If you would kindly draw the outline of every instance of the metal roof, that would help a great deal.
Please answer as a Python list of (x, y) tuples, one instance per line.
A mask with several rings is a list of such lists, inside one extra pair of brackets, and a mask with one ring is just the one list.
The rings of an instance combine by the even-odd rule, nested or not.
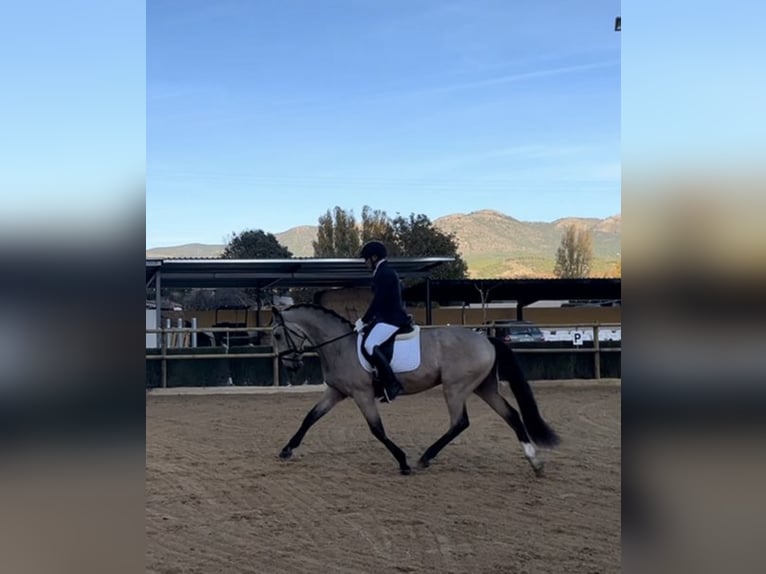
[[(352, 258), (321, 259), (317, 258), (269, 259), (166, 259), (146, 259), (146, 278), (147, 286), (156, 273), (160, 272), (161, 288), (246, 288), (301, 287), (369, 286), (371, 276), (362, 259)], [(454, 261), (452, 257), (429, 257), (425, 258), (390, 258), (389, 262), (402, 279), (423, 278), (441, 264)]]
[(525, 305), (541, 300), (595, 299), (612, 300), (621, 299), (621, 279), (596, 279), (501, 279), (431, 280), (429, 285), (419, 284), (404, 290), (403, 296), (406, 301), (425, 301), (429, 294), (432, 301), (445, 305), (452, 303), (486, 303), (492, 301), (515, 301)]

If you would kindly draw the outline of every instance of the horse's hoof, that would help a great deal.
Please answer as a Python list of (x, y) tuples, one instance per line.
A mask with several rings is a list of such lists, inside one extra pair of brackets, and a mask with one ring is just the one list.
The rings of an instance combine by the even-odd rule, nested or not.
[(400, 471), (402, 475), (410, 475), (411, 473), (412, 472), (410, 467), (404, 467), (406, 468), (402, 468)]
[(283, 449), (279, 454), (279, 458), (283, 460), (286, 460), (292, 457), (292, 452), (291, 450)]
[(528, 459), (531, 466), (534, 472), (537, 477), (542, 477), (543, 475), (544, 465), (543, 461), (536, 459)]
[(418, 467), (422, 469), (425, 469), (429, 467), (430, 466), (430, 462), (426, 460), (421, 458), (418, 462)]

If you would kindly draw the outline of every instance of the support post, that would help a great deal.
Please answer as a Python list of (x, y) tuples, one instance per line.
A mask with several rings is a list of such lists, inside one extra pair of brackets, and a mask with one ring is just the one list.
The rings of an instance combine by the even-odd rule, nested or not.
[(600, 354), (599, 329), (599, 324), (594, 324), (593, 330), (594, 348), (594, 370), (596, 379), (601, 379)]
[(171, 319), (166, 317), (164, 326), (166, 330), (165, 337), (166, 340), (165, 345), (165, 349), (166, 349), (172, 346), (172, 332), (170, 331), (171, 327)]
[[(162, 325), (161, 318), (162, 315), (161, 310), (161, 270), (157, 269), (154, 277), (155, 289), (155, 326), (160, 329)], [(162, 346), (162, 342), (157, 340), (157, 346), (161, 348)], [(161, 332), (159, 336), (162, 336)]]
[(426, 281), (426, 325), (432, 325), (432, 314), (431, 287), (431, 280), (427, 276)]
[(279, 358), (276, 352), (274, 352), (273, 365), (273, 386), (278, 387), (280, 382), (279, 371), (280, 361), (279, 363)]
[(164, 332), (160, 332), (159, 334), (161, 341), (161, 354), (162, 358), (161, 367), (161, 388), (167, 388), (167, 336)]

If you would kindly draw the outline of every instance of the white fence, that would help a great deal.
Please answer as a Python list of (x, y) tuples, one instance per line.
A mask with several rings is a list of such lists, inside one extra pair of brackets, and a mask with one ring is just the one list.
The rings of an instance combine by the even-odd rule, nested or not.
[[(540, 328), (546, 341), (573, 341), (579, 332), (581, 341), (593, 341), (594, 333), (593, 327), (582, 327), (577, 326), (573, 327), (552, 327)], [(610, 341), (621, 341), (621, 327), (617, 326), (602, 325), (598, 330), (599, 341), (603, 342)]]
[[(186, 360), (219, 359), (229, 357), (237, 359), (270, 359), (272, 363), (274, 386), (279, 386), (279, 362), (277, 354), (273, 352), (238, 353), (234, 355), (228, 355), (228, 345), (224, 344), (225, 354), (205, 352), (205, 347), (196, 347), (196, 334), (202, 332), (209, 333), (220, 332), (226, 335), (223, 340), (227, 340), (230, 333), (246, 331), (250, 333), (270, 333), (274, 327), (243, 327), (196, 328), (171, 327), (166, 321), (166, 328), (146, 328), (148, 349), (149, 335), (154, 335), (161, 351), (159, 354), (146, 355), (146, 360), (161, 360), (161, 387), (167, 387), (167, 360)], [(600, 370), (600, 357), (603, 352), (621, 352), (621, 346), (602, 349), (599, 344), (602, 341), (621, 341), (621, 324), (592, 324), (575, 325), (537, 325), (543, 333), (548, 332), (559, 338), (550, 338), (545, 341), (571, 341), (572, 346), (546, 349), (544, 344), (537, 348), (517, 348), (514, 352), (523, 353), (562, 353), (581, 352), (593, 354), (595, 378), (601, 378)], [(199, 348), (194, 354), (175, 355), (167, 354), (171, 348)], [(463, 325), (463, 327), (487, 332), (491, 336), (495, 335), (493, 325)], [(421, 326), (422, 330), (441, 326), (441, 325)], [(583, 348), (583, 342), (593, 342), (592, 346)], [(616, 333), (620, 336), (616, 339), (612, 338)], [(308, 356), (316, 356), (315, 353), (307, 353)], [(597, 341), (593, 338), (597, 332)]]

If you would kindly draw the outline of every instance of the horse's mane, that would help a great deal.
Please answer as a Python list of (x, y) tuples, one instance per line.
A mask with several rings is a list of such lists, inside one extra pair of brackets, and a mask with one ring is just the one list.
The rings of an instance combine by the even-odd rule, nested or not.
[(294, 309), (306, 308), (315, 310), (323, 312), (339, 320), (350, 327), (353, 327), (353, 323), (335, 311), (319, 305), (311, 303), (299, 303), (301, 304), (296, 304), (289, 307), (283, 310), (288, 311)]

